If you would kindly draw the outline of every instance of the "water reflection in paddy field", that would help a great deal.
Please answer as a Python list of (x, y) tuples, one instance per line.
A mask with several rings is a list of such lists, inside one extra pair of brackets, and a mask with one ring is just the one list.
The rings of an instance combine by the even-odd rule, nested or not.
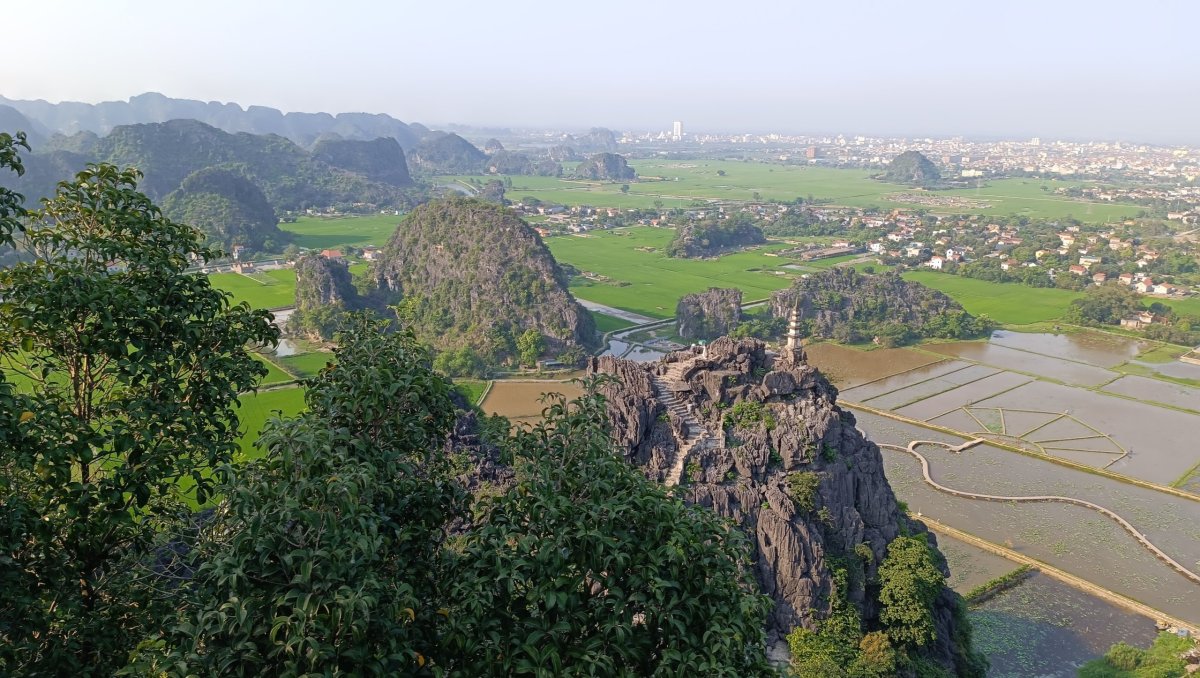
[(544, 393), (559, 393), (570, 399), (580, 396), (584, 392), (578, 383), (564, 382), (524, 382), (499, 380), (494, 382), (487, 396), (481, 404), (481, 408), (488, 414), (498, 414), (509, 418), (514, 424), (527, 423), (534, 423), (540, 419), (542, 410), (546, 405), (541, 400)]
[(998, 330), (993, 333), (989, 343), (1103, 367), (1113, 367), (1134, 358), (1153, 344), (1141, 340), (1096, 332), (1077, 332), (1069, 334), (1027, 333), (1004, 330)]
[(1118, 394), (1137, 399), (1151, 401), (1200, 412), (1200, 388), (1165, 382), (1145, 377), (1132, 375), (1123, 377), (1103, 387), (1104, 391)]
[(1103, 368), (1070, 360), (1067, 356), (1055, 357), (1030, 352), (988, 342), (954, 342), (941, 344), (927, 344), (923, 348), (949, 356), (963, 358), (1002, 368), (1049, 378), (1071, 384), (1086, 386), (1096, 386), (1112, 380), (1118, 375)]
[(1112, 644), (1121, 641), (1144, 647), (1153, 641), (1157, 631), (1150, 620), (1094, 597), (1037, 572), (1018, 586), (1000, 594), (968, 613), (974, 632), (975, 647), (987, 656), (991, 664), (988, 678), (1073, 678), (1080, 665), (1105, 653)]
[[(1050, 564), (1116, 592), (1192, 622), (1200, 624), (1200, 588), (1159, 561), (1112, 520), (1084, 507), (1053, 503), (990, 502), (951, 496), (932, 489), (921, 477), (919, 462), (906, 452), (882, 451), (887, 476), (898, 498), (907, 502), (910, 510)], [(1001, 495), (1059, 494), (1092, 501), (1119, 513), (1164, 551), (1191, 569), (1200, 569), (1200, 503), (1073, 470), (983, 444), (957, 455), (928, 445), (920, 449), (929, 459), (935, 480), (954, 489)], [(910, 440), (925, 439), (958, 443), (954, 438), (865, 413), (855, 412), (859, 425), (874, 441), (906, 445)]]
[(865, 351), (831, 343), (816, 343), (805, 347), (809, 363), (821, 370), (839, 389), (848, 388), (939, 361), (939, 357), (908, 349), (878, 349)]

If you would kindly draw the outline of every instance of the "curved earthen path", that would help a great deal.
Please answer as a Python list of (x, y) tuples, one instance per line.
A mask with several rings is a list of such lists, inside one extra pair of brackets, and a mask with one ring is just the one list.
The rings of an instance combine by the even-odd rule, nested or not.
[(878, 443), (879, 447), (907, 452), (917, 458), (921, 462), (923, 478), (926, 483), (938, 491), (955, 496), (971, 499), (1005, 502), (1056, 502), (1077, 505), (1097, 511), (1112, 519), (1160, 560), (1193, 582), (1200, 584), (1200, 575), (1185, 567), (1173, 559), (1152, 543), (1129, 522), (1116, 513), (1102, 506), (1085, 500), (1069, 497), (1049, 495), (1017, 496), (1004, 496), (975, 493), (958, 490), (942, 485), (933, 479), (930, 472), (930, 465), (926, 457), (915, 450), (918, 445), (934, 445), (943, 447), (957, 454), (971, 447), (986, 442), (982, 439), (975, 439), (956, 446), (938, 441), (918, 440), (910, 442), (907, 447), (883, 443)]

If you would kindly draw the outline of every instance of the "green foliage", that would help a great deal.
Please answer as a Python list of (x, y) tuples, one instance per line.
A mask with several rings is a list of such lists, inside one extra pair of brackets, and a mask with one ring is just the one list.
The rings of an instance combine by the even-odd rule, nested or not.
[(414, 165), (427, 172), (435, 174), (479, 174), (483, 169), (488, 156), (457, 134), (450, 133), (435, 137), (424, 142), (410, 154)]
[[(0, 247), (12, 244), (12, 234), (21, 229), (20, 218), (26, 215), (22, 205), (24, 198), (21, 194), (0, 185)], [(25, 134), (19, 131), (15, 137), (7, 133), (0, 133), (0, 170), (9, 169), (19, 177), (24, 174), (24, 167), (19, 154), (19, 148), (29, 149)]]
[(1185, 662), (1180, 658), (1181, 654), (1195, 647), (1195, 641), (1189, 638), (1182, 638), (1172, 633), (1162, 632), (1148, 650), (1143, 650), (1120, 642), (1112, 646), (1103, 658), (1092, 660), (1079, 669), (1078, 674), (1079, 678), (1175, 678), (1182, 675), (1185, 669)]
[(581, 179), (608, 181), (623, 181), (635, 179), (636, 175), (623, 156), (613, 153), (600, 153), (592, 156), (577, 166), (574, 171), (574, 177)]
[(59, 186), (56, 196), (34, 215), (24, 234), (33, 259), (1, 271), (0, 348), (6, 368), (32, 384), (25, 394), (0, 394), (0, 423), (10, 415), (19, 416), (16, 444), (0, 444), (0, 551), (7, 563), (0, 597), (0, 665), (19, 673), (65, 674), (84, 670), (106, 674), (122, 663), (135, 638), (154, 626), (160, 599), (150, 561), (155, 541), (178, 527), (185, 502), (205, 503), (212, 495), (216, 476), (237, 452), (236, 400), (240, 392), (253, 388), (267, 370), (244, 349), (247, 344), (271, 344), (278, 337), (265, 312), (230, 305), (227, 295), (210, 287), (207, 276), (183, 273), (193, 260), (206, 261), (215, 253), (202, 247), (196, 230), (169, 220), (137, 188), (138, 172), (97, 164)]
[(701, 466), (698, 462), (693, 461), (688, 463), (686, 470), (686, 482), (700, 482), (703, 478), (703, 470)]
[(258, 251), (278, 251), (291, 239), (290, 234), (279, 229), (277, 216), (262, 190), (252, 181), (237, 171), (209, 166), (186, 177), (179, 188), (164, 198), (163, 211), (172, 218), (200, 229), (211, 244), (229, 253), (236, 244), (249, 249), (241, 258)]
[(816, 507), (816, 498), (821, 478), (818, 473), (809, 471), (789, 473), (785, 481), (789, 497), (805, 512), (812, 512)]
[(945, 577), (937, 566), (929, 545), (923, 537), (909, 537), (902, 536), (894, 539), (888, 546), (888, 552), (879, 568), (881, 613), (880, 618), (890, 637), (903, 647), (923, 646), (935, 641), (936, 632), (932, 609), (945, 584)]
[(743, 400), (733, 405), (726, 417), (730, 424), (737, 428), (753, 428), (762, 423), (768, 431), (775, 429), (776, 421), (773, 415), (763, 403), (756, 401)]
[(536, 330), (531, 328), (520, 335), (517, 339), (517, 347), (519, 359), (522, 364), (530, 366), (536, 366), (537, 360), (545, 349), (545, 341), (541, 333)]
[(522, 471), (515, 486), (492, 505), (489, 522), (471, 536), (453, 579), (455, 605), (450, 611), (448, 670), (464, 675), (495, 676), (516, 674), (551, 675), (769, 675), (763, 628), (767, 604), (750, 579), (745, 537), (708, 511), (672, 497), (614, 454), (602, 397), (590, 392), (572, 404), (559, 399), (550, 402), (545, 421), (529, 431), (518, 432), (511, 448)]
[(1027, 564), (1023, 564), (1014, 570), (975, 587), (963, 596), (964, 601), (969, 605), (976, 605), (1022, 582), (1032, 572), (1032, 568)]
[(766, 242), (762, 230), (746, 215), (740, 214), (726, 219), (711, 218), (707, 220), (678, 227), (674, 238), (666, 250), (668, 256), (681, 258), (711, 256), (728, 249)]
[(451, 349), (438, 353), (433, 364), (435, 370), (450, 377), (464, 377), (485, 378), (488, 372), (487, 367), (482, 358), (471, 347), (466, 346), (456, 349)]
[(465, 510), (463, 490), (449, 481), (454, 458), (442, 452), (441, 443), (455, 420), (449, 382), (431, 371), (428, 351), (408, 333), (387, 334), (385, 325), (356, 314), (340, 336), (335, 365), (310, 382), (306, 397), (309, 411), (290, 419), (270, 421), (260, 441), (268, 455), (241, 472), (225, 489), (227, 499), (204, 530), (196, 559), (200, 566), (184, 592), (190, 603), (164, 641), (142, 652), (138, 662), (152, 670), (181, 665), (191, 674), (360, 675), (413, 674), (437, 654), (438, 634), (444, 622), (440, 577), (445, 523)]

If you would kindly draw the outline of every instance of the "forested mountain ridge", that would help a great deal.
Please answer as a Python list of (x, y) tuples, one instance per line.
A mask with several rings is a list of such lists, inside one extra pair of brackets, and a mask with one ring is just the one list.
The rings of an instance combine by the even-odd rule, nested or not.
[(413, 148), (430, 133), (424, 126), (406, 124), (386, 114), (354, 113), (285, 113), (273, 108), (252, 105), (244, 109), (236, 103), (204, 102), (196, 100), (170, 98), (158, 93), (150, 92), (131, 97), (128, 101), (112, 101), (95, 104), (66, 101), (54, 104), (43, 100), (13, 100), (0, 96), (0, 103), (12, 107), (38, 125), (38, 131), (46, 137), (55, 132), (68, 136), (84, 130), (104, 136), (117, 126), (144, 123), (159, 123), (177, 119), (193, 119), (231, 133), (274, 134), (286, 137), (298, 144), (307, 146), (323, 135), (333, 133), (349, 139), (369, 140), (381, 137), (392, 137), (405, 149)]
[[(144, 175), (142, 190), (156, 200), (177, 189), (188, 176), (200, 170), (215, 167), (235, 169), (260, 187), (275, 210), (292, 210), (343, 204), (350, 205), (364, 203), (387, 207), (405, 205), (410, 201), (400, 182), (408, 173), (403, 153), (390, 142), (354, 142), (346, 153), (346, 142), (323, 146), (326, 161), (279, 135), (232, 134), (194, 120), (173, 120), (162, 123), (119, 126), (106, 136), (79, 146), (83, 152), (56, 151), (46, 154), (32, 153), (25, 158), (26, 175), (9, 183), (32, 201), (53, 193), (54, 185), (90, 161), (137, 167)], [(376, 181), (360, 171), (385, 179)], [(332, 163), (352, 166), (349, 170)]]
[(238, 171), (216, 167), (209, 167), (190, 174), (175, 191), (167, 195), (163, 202), (163, 211), (171, 218), (199, 229), (207, 236), (209, 242), (228, 251), (237, 244), (253, 251), (277, 251), (293, 237), (279, 228), (277, 215), (260, 188)]
[(773, 293), (770, 300), (771, 313), (778, 318), (787, 318), (793, 309), (798, 312), (804, 333), (809, 336), (853, 343), (873, 340), (884, 345), (898, 345), (921, 338), (967, 338), (986, 334), (993, 328), (986, 316), (974, 317), (945, 294), (914, 282), (906, 281), (894, 272), (872, 275), (859, 274), (852, 268), (835, 268), (796, 280), (791, 287)]
[(397, 313), (402, 324), (413, 329), (419, 338), (442, 350), (469, 348), (493, 365), (520, 357), (526, 363), (544, 351), (520, 346), (521, 340), (544, 342), (543, 349), (551, 355), (565, 354), (571, 363), (598, 341), (591, 316), (569, 293), (567, 278), (533, 228), (504, 208), (481, 200), (454, 198), (423, 204), (407, 215), (385, 247), (383, 258), (373, 265), (370, 275), (384, 304), (398, 303)]

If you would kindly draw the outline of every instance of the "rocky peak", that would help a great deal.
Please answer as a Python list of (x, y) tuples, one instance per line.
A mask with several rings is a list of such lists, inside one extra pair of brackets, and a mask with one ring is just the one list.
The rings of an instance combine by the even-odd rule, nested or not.
[[(775, 603), (768, 621), (769, 636), (779, 641), (797, 625), (812, 629), (829, 614), (835, 588), (830, 562), (851, 562), (858, 576), (851, 576), (846, 598), (859, 609), (864, 629), (879, 628), (878, 565), (886, 558), (888, 544), (900, 534), (922, 534), (926, 528), (901, 512), (885, 476), (879, 449), (857, 429), (854, 415), (837, 407), (837, 390), (814, 366), (774, 353), (760, 340), (722, 337), (705, 347), (674, 352), (657, 363), (643, 364), (607, 357), (592, 359), (588, 372), (611, 376), (603, 388), (613, 425), (613, 437), (629, 461), (642, 467), (648, 477), (661, 481), (670, 478), (672, 467), (684, 466), (680, 487), (684, 500), (705, 506), (741, 526), (753, 545), (754, 572), (762, 589)], [(954, 672), (960, 659), (954, 617), (955, 595), (946, 588), (937, 603), (938, 641), (925, 650), (929, 658)], [(679, 421), (681, 411), (693, 416), (704, 431), (688, 431)], [(656, 387), (668, 374), (672, 381), (663, 388)], [(697, 434), (712, 444), (695, 444)]]

